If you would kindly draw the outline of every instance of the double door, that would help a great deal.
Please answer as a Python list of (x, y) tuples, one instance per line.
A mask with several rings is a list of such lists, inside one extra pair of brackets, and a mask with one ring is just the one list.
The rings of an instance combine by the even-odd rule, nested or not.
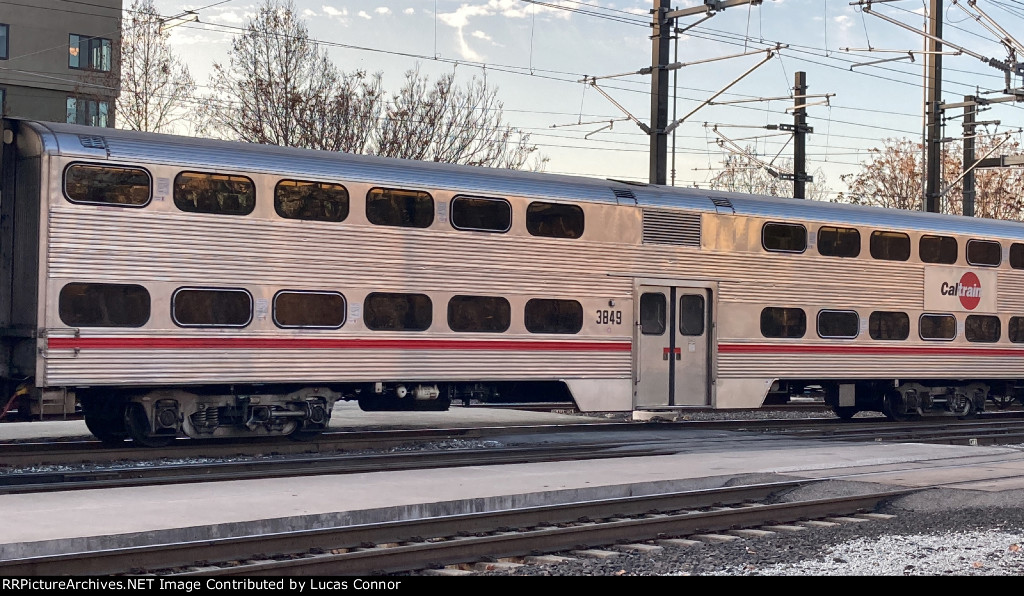
[(711, 287), (699, 287), (640, 285), (638, 289), (636, 339), (637, 350), (634, 368), (634, 406), (638, 409), (680, 406), (708, 406), (711, 402), (711, 340), (713, 336), (712, 291)]

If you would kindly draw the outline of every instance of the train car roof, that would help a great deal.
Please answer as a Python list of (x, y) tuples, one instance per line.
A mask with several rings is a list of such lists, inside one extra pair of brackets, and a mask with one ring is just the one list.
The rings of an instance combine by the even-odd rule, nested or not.
[(584, 177), (438, 163), (161, 134), (59, 123), (22, 121), (40, 136), (43, 151), (87, 159), (112, 159), (123, 162), (138, 160), (151, 163), (186, 164), (190, 167), (269, 173), (326, 179), (339, 178), (351, 181), (411, 188), (443, 188), (456, 192), (492, 196), (514, 195), (542, 199), (595, 202), (656, 208), (672, 208), (752, 216), (783, 221), (797, 220), (951, 234), (1024, 239), (1024, 225), (1020, 222), (966, 217), (905, 210), (745, 194), (684, 187), (672, 187)]

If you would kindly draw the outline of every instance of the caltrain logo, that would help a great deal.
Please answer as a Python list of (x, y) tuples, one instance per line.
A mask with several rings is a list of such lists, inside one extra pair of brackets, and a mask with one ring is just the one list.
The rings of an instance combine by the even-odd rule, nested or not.
[(981, 300), (982, 294), (981, 282), (976, 274), (972, 272), (966, 272), (958, 282), (951, 284), (948, 282), (943, 282), (941, 286), (941, 294), (945, 296), (955, 296), (959, 297), (960, 302), (965, 309), (972, 310), (978, 306)]

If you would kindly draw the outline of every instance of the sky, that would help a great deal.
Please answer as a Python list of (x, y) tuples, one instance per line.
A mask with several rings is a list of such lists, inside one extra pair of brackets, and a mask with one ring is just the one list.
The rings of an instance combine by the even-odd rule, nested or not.
[[(340, 70), (382, 72), (385, 89), (396, 92), (406, 71), (415, 67), (431, 77), (453, 71), (462, 83), (481, 76), (497, 89), (507, 123), (528, 133), (547, 161), (546, 172), (646, 182), (649, 178), (649, 137), (634, 121), (650, 124), (650, 76), (637, 73), (651, 64), (650, 13), (655, 0), (293, 0), (313, 39), (320, 41)], [(847, 0), (765, 0), (759, 5), (734, 5), (703, 21), (701, 16), (679, 17), (676, 27), (685, 28), (671, 58), (684, 64), (671, 77), (670, 121), (684, 118), (669, 141), (669, 184), (706, 187), (732, 153), (721, 145), (749, 148), (762, 160), (777, 166), (793, 152), (791, 135), (765, 127), (792, 123), (794, 73), (805, 71), (808, 85), (808, 167), (833, 195), (845, 188), (840, 176), (857, 172), (872, 150), (891, 138), (922, 139), (923, 111), (924, 37), (906, 28), (922, 32), (929, 0), (877, 0), (866, 13), (860, 3)], [(988, 24), (962, 0), (943, 0), (944, 39), (967, 51), (943, 57), (943, 100), (954, 104), (970, 94), (991, 98), (1004, 97), (1005, 75), (983, 59), (1008, 60), (1008, 51), (1000, 38), (1024, 42), (1024, 0), (978, 0), (977, 4), (1003, 31)], [(226, 63), (231, 40), (256, 12), (257, 0), (154, 0), (165, 17), (195, 11), (198, 22), (171, 21), (171, 47), (188, 65), (203, 92), (214, 63)], [(1011, 132), (1020, 141), (1024, 103), (997, 103), (977, 116), (984, 134)], [(949, 109), (944, 137), (960, 138), (963, 109)], [(678, 0), (672, 7), (681, 9), (703, 4), (694, 0)], [(1009, 87), (1024, 87), (1020, 77), (1013, 76)], [(905, 24), (904, 28), (882, 19), (878, 13)], [(583, 83), (585, 77), (596, 77), (597, 87)]]

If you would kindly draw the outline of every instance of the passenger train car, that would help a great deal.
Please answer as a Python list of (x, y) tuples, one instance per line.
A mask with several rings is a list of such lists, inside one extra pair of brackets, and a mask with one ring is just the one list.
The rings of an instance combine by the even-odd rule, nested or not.
[(103, 441), (161, 445), (174, 437), (307, 436), (325, 429), (336, 400), (356, 400), (366, 410), (447, 409), (452, 400), (521, 401), (562, 391), (583, 411), (624, 411), (684, 408), (753, 408), (817, 390), (840, 417), (875, 409), (897, 418), (933, 413), (967, 417), (995, 401), (1017, 399), (1024, 374), (1024, 226), (1018, 223), (515, 171), (478, 168), (17, 120), (4, 120), (0, 193), (0, 374), (8, 395), (39, 411), (68, 411), (79, 402), (90, 430)]

